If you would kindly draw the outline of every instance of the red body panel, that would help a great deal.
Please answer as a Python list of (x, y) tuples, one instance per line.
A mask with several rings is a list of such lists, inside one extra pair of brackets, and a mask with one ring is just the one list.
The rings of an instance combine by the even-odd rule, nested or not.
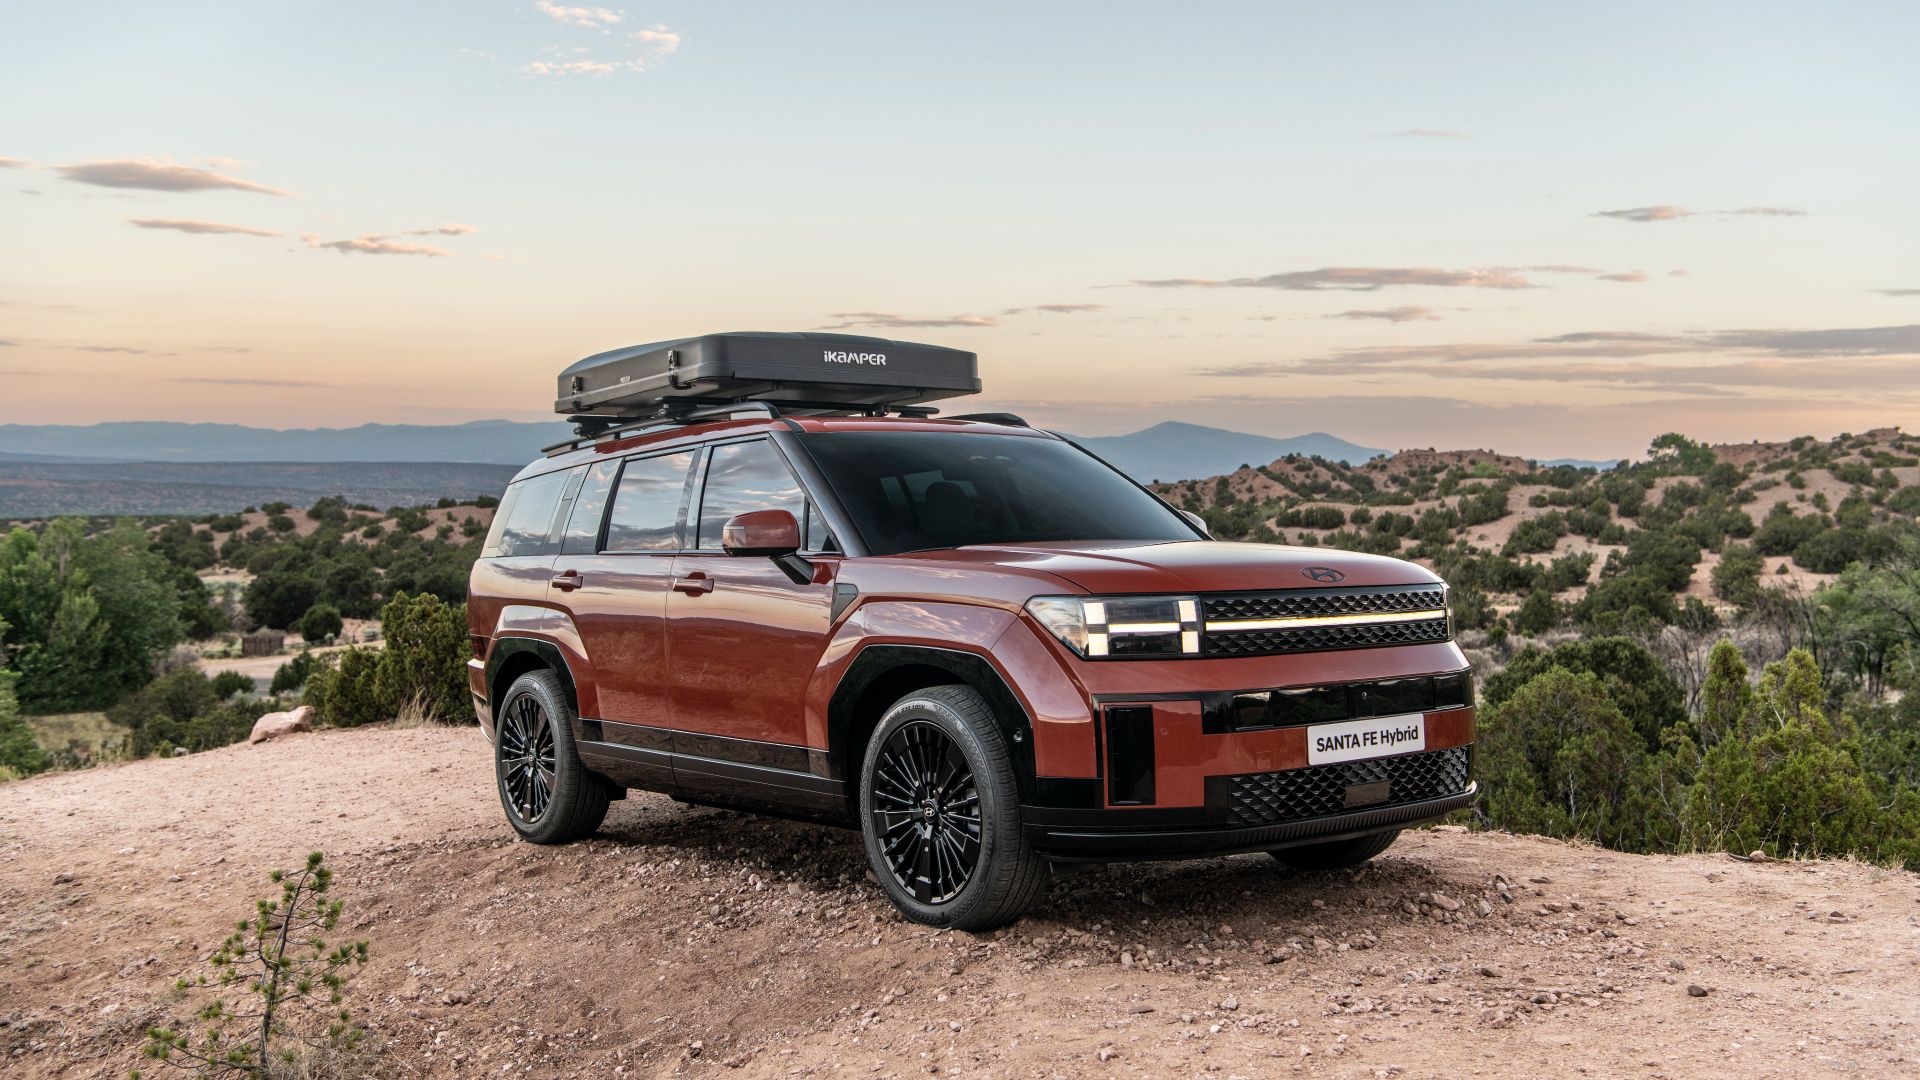
[(793, 745), (808, 743), (805, 703), (808, 687), (820, 665), (827, 638), (836, 559), (815, 560), (813, 582), (795, 585), (769, 559), (683, 554), (674, 558), (675, 582), (697, 582), (708, 591), (674, 590), (667, 595), (666, 608), (671, 625), (666, 680), (671, 696), (671, 727), (680, 730)]

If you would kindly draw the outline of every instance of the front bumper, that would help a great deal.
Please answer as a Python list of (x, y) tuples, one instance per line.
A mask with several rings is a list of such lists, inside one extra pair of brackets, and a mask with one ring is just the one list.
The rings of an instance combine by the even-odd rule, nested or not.
[(1478, 782), (1469, 782), (1463, 790), (1430, 799), (1375, 807), (1267, 825), (1237, 826), (1207, 820), (1216, 817), (1203, 811), (1071, 810), (1023, 806), (1023, 822), (1032, 848), (1057, 861), (1127, 861), (1216, 856), (1340, 840), (1383, 831), (1428, 824), (1470, 804), (1478, 794)]

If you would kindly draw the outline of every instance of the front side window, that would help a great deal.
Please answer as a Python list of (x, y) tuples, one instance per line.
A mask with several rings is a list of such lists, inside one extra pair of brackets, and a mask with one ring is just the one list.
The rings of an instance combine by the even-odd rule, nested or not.
[(796, 479), (776, 449), (767, 440), (718, 445), (712, 449), (701, 503), (697, 545), (701, 550), (720, 549), (723, 524), (737, 514), (758, 510), (783, 509), (792, 513), (798, 523), (805, 520), (805, 498)]
[(502, 500), (482, 551), (482, 557), (489, 558), (542, 555), (546, 553), (558, 505), (569, 480), (569, 473), (563, 471), (538, 476), (510, 485)]
[(688, 479), (697, 451), (686, 451), (654, 457), (629, 459), (622, 468), (608, 517), (604, 550), (610, 552), (656, 552), (680, 550), (686, 546), (685, 497)]
[(982, 544), (1115, 540), (1186, 541), (1200, 539), (1174, 510), (1111, 468), (1067, 442), (1039, 437), (950, 432), (860, 432), (809, 434), (803, 441), (874, 555)]

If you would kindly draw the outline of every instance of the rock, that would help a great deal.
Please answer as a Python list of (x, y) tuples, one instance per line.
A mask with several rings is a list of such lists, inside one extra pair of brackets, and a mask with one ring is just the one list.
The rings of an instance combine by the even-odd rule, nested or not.
[(311, 732), (314, 709), (310, 706), (303, 705), (291, 711), (265, 714), (256, 722), (248, 739), (249, 744), (255, 744), (295, 732)]
[(1686, 970), (1686, 966), (1681, 960), (1674, 958), (1667, 961), (1667, 966), (1672, 970), (1677, 972)]
[(1692, 997), (1706, 997), (1709, 992), (1707, 988), (1698, 984), (1690, 984), (1687, 988), (1687, 994)]
[(1102, 1046), (1097, 1053), (1097, 1057), (1099, 1061), (1104, 1062), (1111, 1060), (1118, 1056), (1118, 1051), (1114, 1048), (1110, 1046)]
[(1141, 1003), (1130, 1007), (1129, 1012), (1133, 1014), (1140, 1015), (1151, 1013), (1155, 1011), (1155, 1007), (1149, 1004)]
[(1223, 1010), (1231, 1012), (1239, 1009), (1239, 1003), (1236, 998), (1231, 996), (1221, 1001), (1219, 1007)]
[(75, 875), (70, 872), (57, 872), (53, 879), (53, 884), (68, 884), (72, 883), (76, 880)]
[(1431, 897), (1431, 902), (1436, 906), (1450, 912), (1459, 911), (1463, 905), (1461, 901), (1452, 898), (1444, 894), (1436, 892)]
[(186, 756), (191, 752), (185, 747), (176, 747), (173, 752), (173, 757), (182, 757)]

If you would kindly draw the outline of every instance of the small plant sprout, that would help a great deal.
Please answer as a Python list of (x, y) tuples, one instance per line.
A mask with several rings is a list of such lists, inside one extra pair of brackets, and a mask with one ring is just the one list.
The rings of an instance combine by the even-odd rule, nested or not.
[(279, 888), (279, 896), (258, 899), (254, 916), (240, 922), (209, 958), (210, 971), (175, 984), (180, 993), (211, 989), (213, 995), (186, 1025), (150, 1029), (145, 1055), (159, 1063), (205, 1076), (267, 1077), (291, 1068), (304, 1057), (337, 1055), (355, 1049), (365, 1034), (342, 1005), (346, 981), (368, 957), (368, 942), (332, 943), (327, 939), (342, 915), (342, 902), (327, 897), (333, 874), (315, 851), (297, 871), (274, 870), (269, 877)]

